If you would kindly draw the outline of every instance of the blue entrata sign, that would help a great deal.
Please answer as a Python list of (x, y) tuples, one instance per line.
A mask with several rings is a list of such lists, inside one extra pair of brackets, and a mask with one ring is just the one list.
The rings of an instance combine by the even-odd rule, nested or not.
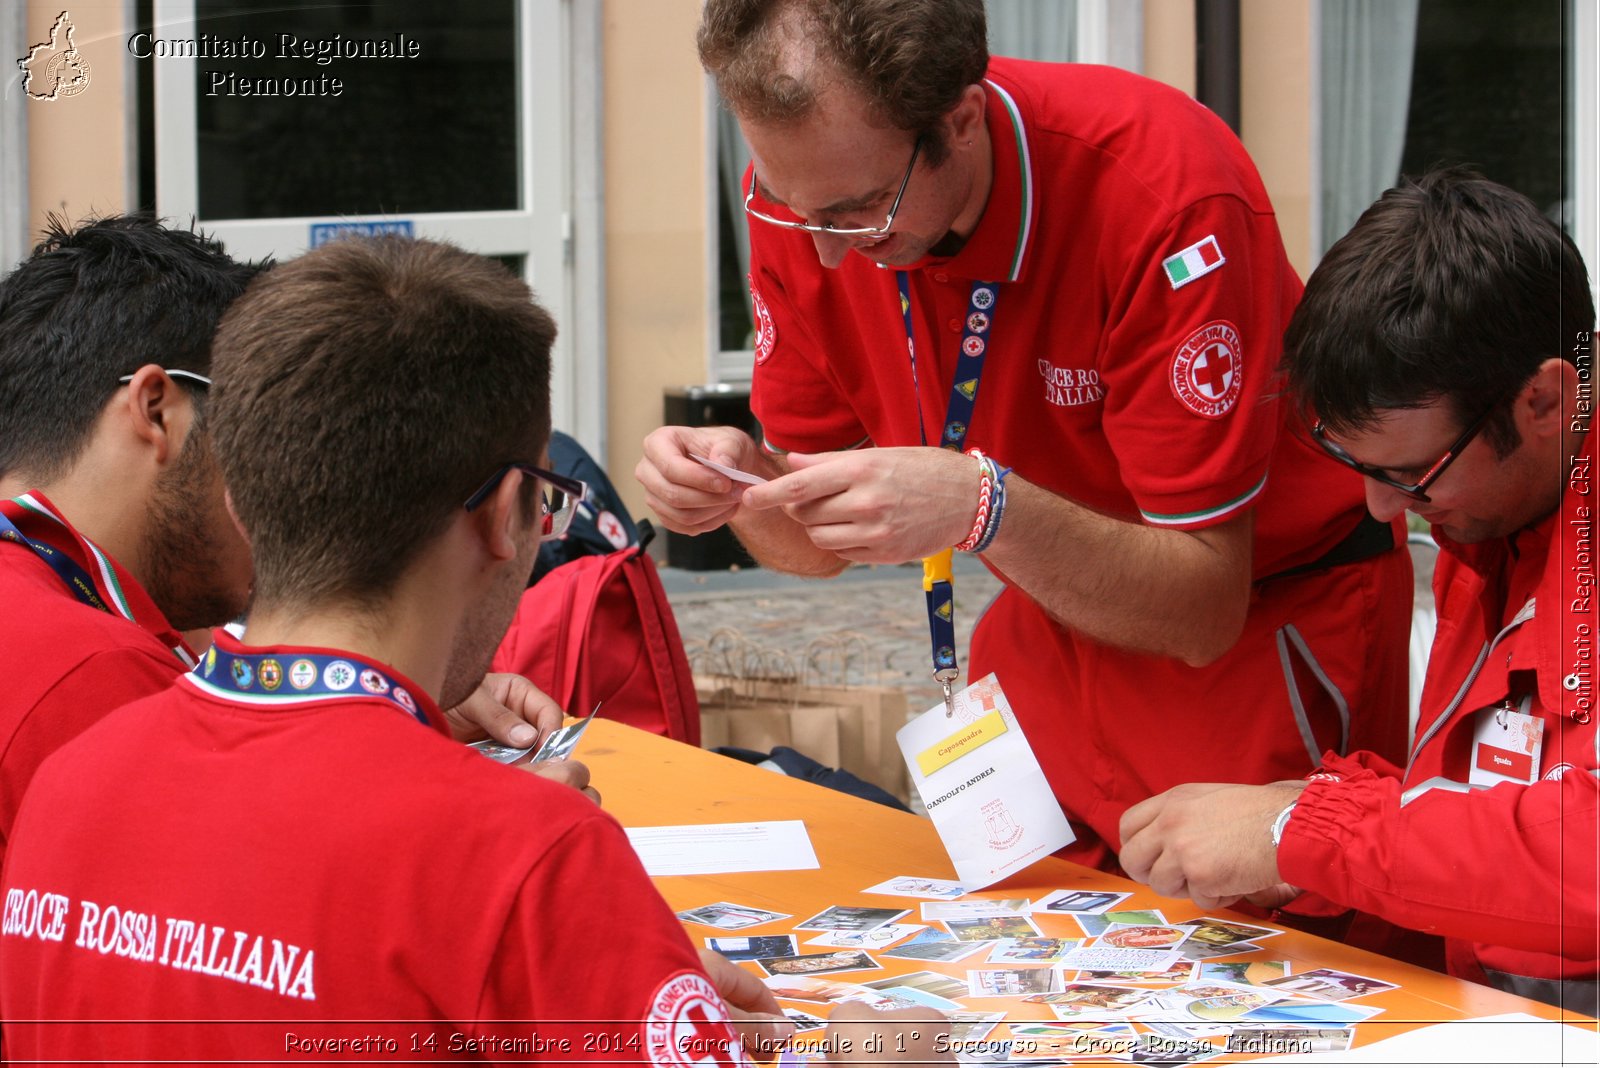
[(389, 221), (363, 222), (313, 223), (310, 227), (309, 248), (314, 249), (333, 241), (348, 237), (363, 237), (389, 235), (411, 237), (415, 234), (412, 220), (390, 220)]

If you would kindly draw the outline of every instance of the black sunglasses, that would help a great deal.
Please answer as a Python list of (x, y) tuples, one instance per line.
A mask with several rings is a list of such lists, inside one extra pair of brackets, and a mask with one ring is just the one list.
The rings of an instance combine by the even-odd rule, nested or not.
[(1390, 476), (1385, 469), (1358, 461), (1341, 446), (1327, 437), (1323, 422), (1319, 418), (1311, 428), (1312, 437), (1325, 452), (1336, 460), (1366, 477), (1398, 491), (1421, 503), (1429, 503), (1431, 499), (1424, 491), (1436, 481), (1486, 425), (1496, 407), (1492, 406), (1470, 424), (1438, 460), (1433, 463), (1417, 481), (1410, 483), (1402, 482)]

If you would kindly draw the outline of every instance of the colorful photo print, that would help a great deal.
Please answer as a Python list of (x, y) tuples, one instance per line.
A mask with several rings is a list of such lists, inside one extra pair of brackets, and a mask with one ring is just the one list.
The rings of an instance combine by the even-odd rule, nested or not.
[(1164, 925), (1168, 922), (1159, 910), (1125, 910), (1100, 913), (1070, 913), (1072, 917), (1089, 937), (1097, 937), (1113, 924), (1148, 925)]
[(1194, 928), (1190, 937), (1194, 940), (1216, 946), (1228, 945), (1281, 934), (1283, 930), (1252, 925), (1247, 923), (1210, 917), (1185, 922)]
[(806, 941), (805, 945), (839, 948), (860, 948), (877, 950), (891, 945), (919, 932), (929, 930), (926, 926), (918, 924), (898, 924), (892, 923), (864, 931), (846, 931), (828, 930)]
[(1242, 942), (1214, 946), (1202, 941), (1197, 941), (1192, 937), (1179, 948), (1180, 955), (1185, 959), (1196, 961), (1204, 961), (1216, 958), (1230, 957), (1261, 951), (1263, 947), (1254, 943)]
[(812, 975), (861, 970), (881, 970), (882, 966), (861, 950), (842, 950), (834, 953), (802, 954), (797, 956), (762, 958), (756, 959), (755, 963), (770, 975)]
[(798, 1009), (790, 1008), (784, 1008), (784, 1014), (795, 1026), (797, 1034), (826, 1027), (826, 1019), (816, 1016)]
[(1396, 984), (1331, 969), (1315, 969), (1266, 981), (1263, 985), (1287, 994), (1293, 994), (1325, 1001), (1337, 1002), (1394, 989)]
[(676, 913), (681, 920), (726, 930), (739, 929), (791, 918), (791, 914), (780, 913), (748, 906), (725, 902), (720, 902)]
[(970, 919), (949, 919), (942, 921), (956, 940), (966, 942), (989, 941), (1012, 938), (1028, 938), (1041, 937), (1042, 933), (1027, 916), (1007, 915)]
[(945, 900), (961, 897), (966, 891), (960, 883), (952, 881), (912, 876), (899, 876), (866, 889), (861, 892), (882, 895)]
[(798, 952), (795, 936), (789, 935), (768, 935), (764, 936), (722, 936), (705, 938), (705, 946), (731, 960), (744, 961), (767, 957), (795, 956)]
[(1249, 1022), (1292, 1024), (1337, 1025), (1358, 1023), (1380, 1013), (1382, 1009), (1375, 1006), (1293, 999), (1274, 1003), (1253, 1011), (1243, 1018)]
[(1197, 976), (1196, 970), (1199, 966), (1196, 962), (1180, 960), (1164, 970), (1154, 972), (1122, 970), (1081, 970), (1076, 977), (1077, 981), (1088, 982), (1186, 983), (1193, 981)]
[(1052, 993), (1062, 990), (1061, 975), (1052, 968), (1001, 968), (968, 970), (968, 994), (973, 997), (1020, 997)]
[(1184, 925), (1135, 924), (1113, 923), (1097, 939), (1096, 946), (1123, 949), (1175, 949), (1191, 936), (1195, 928)]
[(967, 984), (960, 980), (947, 975), (924, 970), (917, 972), (875, 980), (862, 984), (870, 989), (885, 990), (896, 988), (908, 988), (918, 990), (942, 998), (948, 999), (967, 996)]
[(1080, 940), (1044, 937), (1034, 938), (1016, 938), (1003, 940), (994, 947), (986, 960), (990, 963), (1043, 964), (1054, 963), (1079, 946)]
[(1233, 1053), (1283, 1055), (1344, 1052), (1348, 1050), (1353, 1042), (1354, 1028), (1325, 1028), (1307, 1027), (1285, 1028), (1244, 1025), (1234, 1028), (1229, 1043), (1229, 1051)]
[(1030, 996), (1025, 1001), (1048, 1005), (1058, 1019), (1120, 1019), (1129, 1010), (1151, 995), (1152, 991), (1116, 985), (1071, 983), (1063, 985), (1060, 991)]
[(805, 976), (774, 975), (761, 980), (777, 999), (833, 1004), (845, 1001), (869, 999), (878, 993), (858, 984)]
[(795, 925), (795, 930), (852, 931), (867, 931), (895, 921), (909, 914), (909, 910), (858, 906), (833, 906)]
[(1289, 974), (1289, 965), (1287, 961), (1273, 961), (1236, 961), (1199, 963), (1199, 979), (1225, 981), (1251, 985), (1260, 985)]
[(1100, 914), (1133, 896), (1130, 892), (1073, 890), (1058, 890), (1034, 902), (1033, 911)]
[(987, 1037), (1005, 1017), (1004, 1012), (985, 1012), (966, 1010), (947, 1013), (950, 1022), (952, 1043), (957, 1044), (975, 1043)]
[(993, 941), (963, 942), (952, 939), (940, 931), (938, 938), (925, 941), (914, 939), (910, 942), (882, 951), (881, 957), (941, 963), (950, 963), (968, 958), (992, 946)]

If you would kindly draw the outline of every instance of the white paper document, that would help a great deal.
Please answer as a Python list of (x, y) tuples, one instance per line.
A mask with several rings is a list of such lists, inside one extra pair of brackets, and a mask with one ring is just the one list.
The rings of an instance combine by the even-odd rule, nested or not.
[(741, 872), (816, 869), (819, 863), (803, 821), (780, 821), (626, 828), (626, 834), (650, 876), (715, 874)]
[(768, 479), (750, 473), (715, 462), (705, 457), (694, 454), (689, 454), (690, 458), (734, 481), (752, 485), (764, 484)]
[(1516, 1013), (1434, 1024), (1336, 1054), (1309, 1054), (1267, 1058), (1257, 1063), (1288, 1064), (1414, 1064), (1434, 1066), (1477, 1065), (1596, 1064), (1600, 1054), (1600, 1043), (1593, 1028), (1540, 1019), (1527, 1014)]
[(952, 715), (942, 702), (898, 731), (897, 739), (917, 789), (966, 891), (985, 888), (1040, 860), (1073, 841), (1075, 837), (995, 676), (991, 673), (956, 695)]

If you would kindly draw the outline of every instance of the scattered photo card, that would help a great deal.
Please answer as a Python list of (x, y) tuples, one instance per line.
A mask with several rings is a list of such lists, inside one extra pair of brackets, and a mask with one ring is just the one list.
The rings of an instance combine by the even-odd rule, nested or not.
[(920, 907), (922, 920), (941, 920), (1023, 915), (1029, 911), (1029, 903), (1027, 898), (1000, 899), (976, 899), (964, 901), (923, 902)]
[(1130, 892), (1069, 890), (1057, 890), (1033, 902), (1033, 911), (1100, 914), (1133, 896)]
[(917, 972), (872, 981), (862, 984), (868, 988), (886, 991), (895, 988), (908, 988), (918, 990), (945, 999), (967, 996), (968, 984), (950, 976), (925, 970)]
[(730, 960), (743, 961), (766, 957), (795, 956), (798, 952), (795, 936), (791, 935), (769, 935), (765, 936), (722, 936), (705, 938), (705, 945)]
[(797, 1009), (786, 1008), (782, 1010), (786, 1017), (795, 1024), (797, 1034), (826, 1027), (826, 1020)]
[(918, 932), (929, 930), (926, 926), (918, 924), (898, 924), (892, 923), (864, 931), (842, 931), (830, 930), (806, 941), (806, 945), (840, 948), (880, 949), (891, 945)]
[(881, 970), (882, 966), (875, 961), (865, 952), (858, 950), (842, 950), (834, 953), (805, 954), (785, 957), (757, 958), (754, 962), (770, 975), (811, 975), (860, 970)]
[(966, 1010), (947, 1013), (951, 1028), (952, 1043), (970, 1043), (980, 1041), (993, 1031), (998, 1024), (1005, 1018), (1005, 1012), (983, 1012)]
[(1058, 1019), (1068, 1020), (1081, 1018), (1102, 1019), (1120, 1018), (1131, 1008), (1151, 995), (1151, 991), (1124, 986), (1070, 983), (1065, 985), (1057, 992), (1034, 995), (1026, 998), (1026, 1002), (1047, 1004)]
[(1159, 971), (1134, 971), (1124, 970), (1118, 971), (1098, 970), (1080, 971), (1076, 977), (1078, 981), (1087, 982), (1187, 983), (1193, 981), (1197, 976), (1197, 970), (1200, 966), (1196, 962), (1180, 960), (1166, 969)]
[(1315, 969), (1267, 980), (1263, 985), (1287, 994), (1294, 994), (1326, 1001), (1337, 1002), (1398, 988), (1396, 984), (1331, 969)]
[(858, 906), (833, 906), (793, 926), (797, 930), (850, 931), (867, 931), (895, 921), (909, 914), (909, 910)]
[(1113, 923), (1130, 924), (1164, 925), (1168, 922), (1159, 910), (1127, 910), (1123, 911), (1110, 911), (1098, 914), (1088, 913), (1070, 913), (1072, 917), (1089, 937), (1098, 937)]
[(987, 959), (989, 963), (1041, 964), (1054, 963), (1080, 945), (1080, 940), (1043, 937), (1037, 938), (1015, 938), (1002, 940), (993, 949)]
[(1237, 921), (1206, 917), (1186, 923), (1194, 928), (1190, 937), (1195, 941), (1204, 942), (1214, 946), (1233, 944), (1283, 934), (1283, 930), (1253, 925)]
[(777, 912), (725, 902), (719, 902), (705, 906), (675, 913), (682, 920), (726, 930), (739, 929), (791, 918), (791, 914)]
[(1261, 988), (1225, 982), (1202, 982), (1185, 985), (1163, 993), (1161, 1000), (1163, 1005), (1171, 1007), (1158, 1017), (1169, 1022), (1229, 1023), (1242, 1019), (1250, 1012), (1283, 999), (1283, 995)]
[(1051, 968), (1003, 968), (968, 970), (968, 991), (971, 997), (1019, 997), (1057, 992), (1063, 988), (1060, 973)]
[(921, 936), (907, 943), (882, 951), (881, 956), (888, 958), (915, 960), (942, 963), (951, 963), (965, 959), (994, 945), (993, 941), (964, 942), (950, 939), (940, 931), (938, 940), (920, 941)]
[(1286, 960), (1273, 961), (1251, 961), (1207, 962), (1199, 963), (1199, 979), (1227, 981), (1249, 985), (1260, 985), (1289, 974), (1289, 964)]
[[(1159, 994), (1138, 1007), (1138, 1011), (1132, 1014), (1141, 1026), (1152, 1032), (1174, 1038), (1185, 1039), (1226, 1036), (1232, 1033), (1235, 1029), (1234, 1025), (1216, 1024), (1202, 1024), (1193, 1022), (1175, 1023), (1145, 1016), (1147, 1008), (1155, 1004), (1164, 1002), (1164, 995)], [(1174, 1009), (1172, 1005), (1166, 1005), (1167, 1010)]]
[(1212, 1059), (1227, 1051), (1225, 1045), (1204, 1039), (1171, 1037), (1154, 1034), (1143, 1034), (1129, 1059), (1130, 1063), (1158, 1068), (1173, 1068)]
[(1196, 929), (1188, 925), (1135, 924), (1112, 923), (1097, 939), (1096, 946), (1100, 948), (1137, 949), (1177, 949)]
[(1205, 961), (1215, 958), (1228, 957), (1261, 951), (1263, 947), (1254, 943), (1243, 942), (1214, 946), (1191, 938), (1181, 946), (1179, 951), (1182, 958), (1195, 961)]
[(899, 876), (865, 889), (863, 893), (895, 896), (947, 900), (960, 897), (967, 891), (961, 884), (953, 881), (911, 876)]
[(1076, 1062), (1111, 1063), (1125, 1061), (1129, 1052), (1137, 1045), (1137, 1038), (1131, 1034), (1096, 1031), (1076, 1031), (1065, 1033), (1019, 1035), (1014, 1025), (1010, 1055), (1012, 1062)]
[(774, 975), (762, 980), (776, 998), (830, 1004), (851, 1000), (869, 999), (877, 993), (857, 984), (802, 975), (798, 976)]
[(1176, 949), (1126, 949), (1097, 946), (1081, 947), (1068, 953), (1060, 962), (1063, 968), (1083, 971), (1158, 972), (1171, 968), (1180, 958)]
[(971, 919), (949, 919), (942, 921), (955, 939), (963, 942), (990, 941), (1011, 938), (1042, 937), (1041, 933), (1028, 917), (1020, 915), (1006, 915)]
[(1356, 1024), (1384, 1011), (1379, 1007), (1350, 1004), (1346, 1003), (1287, 1000), (1274, 1003), (1252, 1011), (1241, 1018), (1246, 1022), (1278, 1023), (1289, 1024), (1302, 1023), (1320, 1025)]

